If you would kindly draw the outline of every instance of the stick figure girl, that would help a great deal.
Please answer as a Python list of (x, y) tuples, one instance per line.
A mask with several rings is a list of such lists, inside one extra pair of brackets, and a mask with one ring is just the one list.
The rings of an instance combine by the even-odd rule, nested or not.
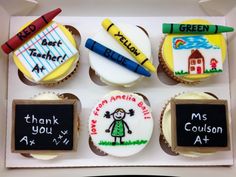
[(126, 136), (125, 135), (125, 127), (128, 129), (127, 133), (132, 134), (132, 132), (127, 124), (124, 120), (124, 119), (128, 113), (131, 116), (135, 115), (134, 114), (134, 110), (132, 109), (129, 110), (129, 112), (127, 112), (123, 109), (122, 108), (118, 108), (112, 113), (111, 113), (108, 111), (107, 110), (104, 116), (104, 117), (109, 118), (112, 116), (114, 120), (111, 125), (110, 125), (108, 129), (105, 130), (105, 132), (109, 133), (111, 129), (111, 136), (114, 137), (114, 142), (112, 142), (112, 145), (115, 145), (116, 143), (117, 137), (120, 138), (120, 144), (124, 144), (123, 140), (122, 142), (122, 137)]
[(213, 57), (210, 61), (210, 63), (212, 70), (216, 70), (218, 61), (214, 58)]

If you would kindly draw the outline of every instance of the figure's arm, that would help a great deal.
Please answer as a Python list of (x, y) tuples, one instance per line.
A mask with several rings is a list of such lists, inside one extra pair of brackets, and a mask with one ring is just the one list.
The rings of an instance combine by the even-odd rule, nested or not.
[(128, 130), (128, 133), (131, 134), (132, 132), (129, 128), (128, 124), (124, 121), (123, 122), (125, 126)]
[(105, 132), (109, 133), (112, 126), (114, 125), (115, 121), (113, 121), (111, 125), (110, 125), (108, 129), (105, 130)]

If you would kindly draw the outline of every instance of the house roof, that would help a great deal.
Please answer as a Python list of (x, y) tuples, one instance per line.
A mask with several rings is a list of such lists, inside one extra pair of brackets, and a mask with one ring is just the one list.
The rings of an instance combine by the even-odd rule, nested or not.
[(200, 51), (197, 49), (195, 51), (194, 49), (189, 57), (190, 58), (204, 58)]

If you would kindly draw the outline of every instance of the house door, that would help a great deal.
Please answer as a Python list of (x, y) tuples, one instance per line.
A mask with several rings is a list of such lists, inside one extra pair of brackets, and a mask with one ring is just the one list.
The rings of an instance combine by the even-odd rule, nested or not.
[(202, 74), (202, 67), (198, 66), (197, 69), (197, 74)]

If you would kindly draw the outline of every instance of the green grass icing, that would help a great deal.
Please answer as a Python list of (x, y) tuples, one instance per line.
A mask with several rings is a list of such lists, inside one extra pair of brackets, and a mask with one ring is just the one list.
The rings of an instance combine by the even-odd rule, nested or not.
[[(130, 141), (124, 141), (123, 145), (122, 143), (121, 145), (120, 142), (116, 142), (116, 144), (114, 145), (118, 146), (116, 145), (123, 146), (138, 145), (146, 144), (148, 141), (146, 140), (137, 140), (133, 141), (129, 140)], [(106, 146), (114, 146), (112, 143), (114, 142), (108, 141), (101, 141), (100, 140), (99, 145)]]

